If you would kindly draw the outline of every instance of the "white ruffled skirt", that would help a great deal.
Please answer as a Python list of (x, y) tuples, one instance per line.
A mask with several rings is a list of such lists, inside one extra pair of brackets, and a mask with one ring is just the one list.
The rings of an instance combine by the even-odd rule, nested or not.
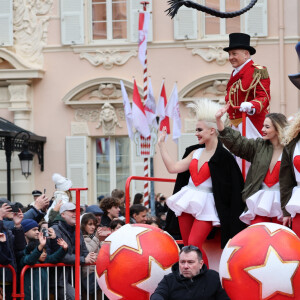
[(290, 213), (292, 218), (294, 218), (296, 214), (299, 214), (300, 212), (300, 187), (299, 185), (295, 187), (294, 186), (292, 193), (291, 199), (289, 201), (286, 206), (286, 210)]
[(240, 215), (240, 220), (247, 224), (250, 224), (251, 220), (254, 220), (256, 215), (268, 217), (272, 218), (276, 216), (279, 221), (282, 221), (283, 215), (281, 208), (279, 185), (279, 183), (270, 188), (264, 184), (263, 184), (262, 188), (257, 192), (248, 198), (246, 202), (248, 210)]
[(193, 215), (197, 220), (206, 221), (212, 221), (212, 226), (220, 226), (220, 221), (216, 209), (213, 195), (212, 188), (201, 185), (197, 187), (193, 186), (189, 183), (188, 185), (183, 187), (180, 191), (168, 198), (166, 202), (169, 208), (174, 212), (176, 216), (180, 216), (184, 212)]

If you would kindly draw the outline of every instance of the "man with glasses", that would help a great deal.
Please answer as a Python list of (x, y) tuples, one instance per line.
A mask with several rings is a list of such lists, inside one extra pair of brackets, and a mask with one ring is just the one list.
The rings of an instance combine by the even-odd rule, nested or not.
[(194, 299), (203, 300), (230, 300), (225, 291), (222, 287), (220, 282), (219, 275), (216, 271), (207, 269), (202, 258), (202, 254), (198, 247), (191, 245), (182, 248), (179, 255), (179, 262), (173, 265), (171, 273), (165, 276), (161, 281), (150, 299), (153, 300), (196, 300)]

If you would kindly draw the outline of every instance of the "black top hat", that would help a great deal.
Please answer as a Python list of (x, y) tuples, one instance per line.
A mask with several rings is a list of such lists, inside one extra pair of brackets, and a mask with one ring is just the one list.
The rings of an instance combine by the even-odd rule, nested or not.
[[(298, 74), (292, 74), (288, 75), (289, 78), (294, 85), (300, 90), (300, 73), (296, 73)], [(299, 60), (300, 60), (300, 43), (299, 41), (295, 47)]]
[(250, 45), (250, 37), (248, 34), (242, 33), (233, 33), (229, 34), (229, 47), (224, 48), (223, 50), (227, 52), (234, 49), (244, 49), (249, 51), (250, 55), (254, 55), (256, 52), (256, 50), (252, 47)]

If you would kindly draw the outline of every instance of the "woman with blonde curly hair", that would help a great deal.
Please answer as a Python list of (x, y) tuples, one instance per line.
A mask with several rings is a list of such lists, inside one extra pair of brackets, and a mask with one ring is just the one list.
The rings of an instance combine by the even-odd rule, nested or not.
[(292, 120), (290, 125), (287, 129), (285, 133), (284, 143), (285, 145), (283, 152), (280, 176), (280, 182), (281, 204), (283, 209), (284, 215), (284, 225), (292, 226), (293, 231), (300, 237), (300, 113), (299, 111), (293, 120)]
[(283, 131), (287, 124), (286, 117), (280, 113), (270, 113), (266, 115), (263, 125), (262, 132), (262, 138), (252, 139), (248, 139), (244, 137), (237, 131), (229, 127), (225, 127), (221, 119), (227, 110), (229, 106), (227, 105), (216, 114), (216, 118), (221, 142), (235, 155), (252, 163), (251, 164), (246, 178), (245, 185), (242, 195), (247, 207), (244, 213), (239, 218), (247, 224), (253, 224), (261, 222), (270, 222), (281, 223), (283, 220), (283, 213), (281, 208), (279, 182), (279, 177), (283, 147)]
[(233, 156), (226, 150), (218, 139), (218, 133), (216, 127), (215, 115), (220, 107), (217, 103), (207, 99), (188, 105), (195, 112), (197, 120), (196, 127), (196, 135), (199, 145), (192, 150), (185, 158), (177, 162), (172, 159), (168, 153), (165, 143), (166, 133), (166, 128), (160, 133), (158, 144), (163, 161), (169, 173), (180, 173), (189, 171), (188, 182), (184, 182), (181, 189), (166, 200), (168, 206), (175, 214), (178, 218), (180, 230), (184, 245), (195, 245), (202, 251), (204, 263), (208, 266), (208, 260), (202, 246), (213, 227), (214, 226), (221, 226), (221, 248), (225, 246), (228, 240), (244, 228), (243, 223), (238, 219), (244, 208), (244, 205), (241, 199), (241, 193), (243, 186), (243, 179), (239, 168)]

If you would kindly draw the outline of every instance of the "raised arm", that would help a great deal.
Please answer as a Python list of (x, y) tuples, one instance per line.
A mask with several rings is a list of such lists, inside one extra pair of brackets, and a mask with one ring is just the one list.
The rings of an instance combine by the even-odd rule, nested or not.
[(169, 154), (166, 147), (165, 142), (166, 137), (167, 133), (166, 127), (163, 127), (163, 129), (160, 133), (158, 140), (158, 144), (163, 161), (169, 173), (180, 173), (188, 170), (190, 162), (191, 162), (192, 158), (193, 152), (192, 152), (185, 158), (177, 162), (172, 159)]

